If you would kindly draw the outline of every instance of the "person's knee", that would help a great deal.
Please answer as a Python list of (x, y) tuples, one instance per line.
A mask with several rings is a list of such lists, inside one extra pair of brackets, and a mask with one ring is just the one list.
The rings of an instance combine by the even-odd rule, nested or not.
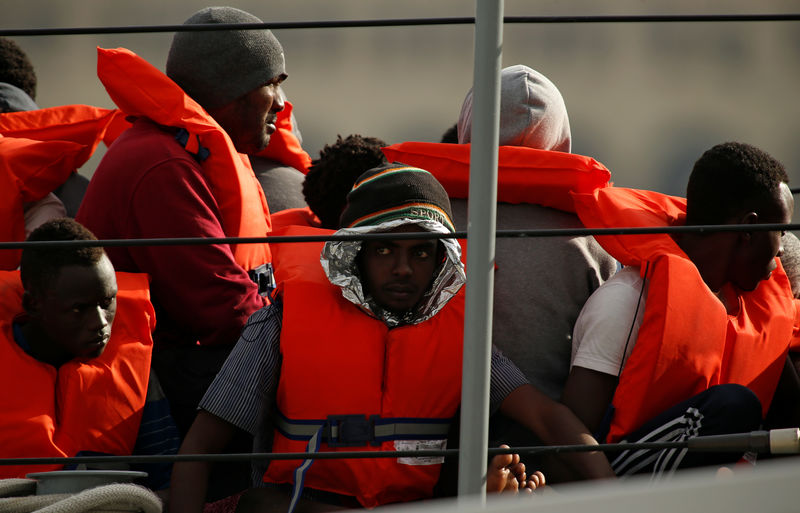
[(707, 390), (714, 410), (722, 413), (728, 420), (733, 433), (759, 429), (762, 421), (762, 405), (755, 393), (747, 387), (737, 384), (724, 384), (711, 387)]

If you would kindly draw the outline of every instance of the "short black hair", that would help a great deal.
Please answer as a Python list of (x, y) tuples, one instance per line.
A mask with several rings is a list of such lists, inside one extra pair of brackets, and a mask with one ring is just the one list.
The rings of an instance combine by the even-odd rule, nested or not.
[(37, 83), (37, 78), (32, 64), (27, 55), (17, 43), (10, 39), (4, 37), (0, 37), (0, 82), (4, 82), (12, 85), (24, 91), (31, 99), (35, 100)]
[(727, 142), (713, 147), (705, 152), (695, 164), (687, 186), (687, 217), (686, 221), (687, 225), (725, 224), (741, 214), (751, 211), (758, 211), (770, 202), (781, 183), (788, 183), (788, 176), (783, 165), (767, 153), (751, 145), (738, 142)]
[(346, 198), (357, 178), (370, 169), (386, 164), (387, 160), (380, 149), (388, 144), (381, 139), (353, 134), (343, 139), (338, 134), (336, 143), (324, 147), (320, 152), (320, 157), (314, 160), (306, 176), (303, 186), (303, 192), (306, 202), (322, 223), (323, 228), (338, 229), (340, 216), (346, 204)]
[[(94, 265), (104, 257), (105, 253), (102, 247), (40, 247), (27, 245), (23, 248), (20, 265), (20, 275), (24, 290), (33, 293), (41, 293), (47, 290), (49, 285), (57, 276), (61, 268), (70, 265), (90, 266)], [(71, 218), (58, 218), (49, 221), (36, 228), (28, 237), (26, 241), (58, 241), (81, 240), (97, 240), (95, 236), (85, 227)]]

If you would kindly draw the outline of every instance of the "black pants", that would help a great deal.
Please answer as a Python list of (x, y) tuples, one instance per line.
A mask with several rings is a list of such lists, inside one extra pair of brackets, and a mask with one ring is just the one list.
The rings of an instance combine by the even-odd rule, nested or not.
[[(658, 442), (683, 441), (696, 436), (743, 433), (759, 429), (762, 421), (760, 401), (752, 391), (741, 385), (727, 384), (715, 386), (665, 411), (647, 422), (640, 428), (624, 438), (624, 442)], [(651, 473), (654, 479), (671, 476), (676, 469), (735, 463), (742, 457), (742, 453), (691, 452), (685, 449), (629, 450), (607, 454), (615, 473), (621, 477), (636, 474)]]

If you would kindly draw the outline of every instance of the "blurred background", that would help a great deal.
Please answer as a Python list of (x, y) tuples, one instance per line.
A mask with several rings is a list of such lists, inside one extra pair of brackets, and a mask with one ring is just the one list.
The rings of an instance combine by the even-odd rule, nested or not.
[[(615, 184), (682, 195), (692, 164), (704, 150), (720, 142), (735, 140), (751, 143), (767, 151), (787, 165), (793, 187), (800, 187), (800, 100), (800, 22), (707, 23), (514, 24), (505, 25), (503, 66), (523, 63), (547, 75), (562, 91), (570, 116), (574, 152), (594, 157), (610, 168)], [(473, 83), (473, 25), (423, 27), (277, 30), (276, 35), (284, 46), (289, 76), (284, 88), (295, 109), (305, 148), (314, 159), (325, 144), (350, 133), (381, 137), (389, 143), (411, 140), (437, 142), (446, 129), (456, 122), (464, 96)], [(37, 102), (41, 107), (75, 103), (114, 107), (96, 76), (96, 46), (129, 48), (163, 70), (173, 33), (168, 34), (14, 37), (32, 59), (39, 79)], [(51, 0), (3, 0), (2, 29), (177, 24), (210, 3), (206, 0), (84, 0), (69, 2)], [(229, 4), (251, 12), (265, 21), (297, 21), (474, 16), (475, 2), (459, 0), (273, 0), (229, 0)], [(799, 0), (725, 1), (671, 0), (555, 0), (507, 1), (505, 16), (578, 15), (799, 13)], [(103, 149), (80, 172), (90, 177)]]

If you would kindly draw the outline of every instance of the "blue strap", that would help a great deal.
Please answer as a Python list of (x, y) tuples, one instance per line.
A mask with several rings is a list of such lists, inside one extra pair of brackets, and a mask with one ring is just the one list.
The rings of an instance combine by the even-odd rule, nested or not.
[[(294, 484), (291, 501), (289, 506), (288, 513), (293, 513), (304, 487), (304, 481), (306, 473), (309, 468), (314, 461), (313, 459), (305, 459), (302, 464), (295, 469), (294, 474)], [(311, 438), (308, 443), (305, 452), (310, 453), (318, 453), (322, 436), (322, 428), (320, 428)]]
[[(198, 152), (194, 153), (187, 151), (199, 162), (205, 161), (210, 155), (209, 149), (201, 145), (200, 142), (199, 136), (194, 136), (197, 138), (198, 148)], [(182, 146), (186, 149), (187, 144), (189, 140), (189, 132), (184, 128), (180, 128), (175, 135), (175, 140)]]

